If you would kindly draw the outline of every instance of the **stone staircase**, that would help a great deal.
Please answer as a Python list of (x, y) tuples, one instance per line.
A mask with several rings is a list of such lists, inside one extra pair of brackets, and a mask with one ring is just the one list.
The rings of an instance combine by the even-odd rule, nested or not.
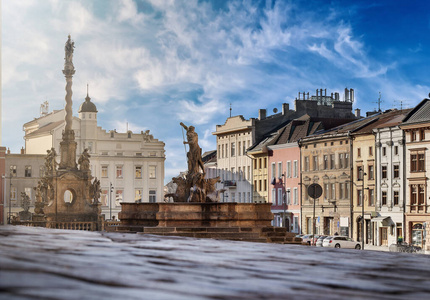
[(295, 233), (287, 232), (285, 228), (274, 227), (270, 226), (266, 227), (148, 227), (132, 225), (120, 225), (105, 228), (106, 231), (127, 233), (148, 234), (167, 236), (177, 236), (199, 238), (208, 238), (224, 240), (229, 240), (253, 242), (268, 243), (291, 244), (301, 244), (301, 238), (295, 238)]

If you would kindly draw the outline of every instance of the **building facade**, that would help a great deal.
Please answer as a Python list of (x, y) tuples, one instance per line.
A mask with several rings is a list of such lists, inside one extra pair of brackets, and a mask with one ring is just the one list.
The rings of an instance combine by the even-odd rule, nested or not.
[(430, 175), (430, 154), (429, 150), (430, 142), (430, 117), (430, 99), (424, 99), (421, 103), (412, 110), (405, 118), (400, 127), (405, 131), (405, 148), (406, 178), (407, 192), (405, 210), (405, 230), (404, 235), (405, 241), (413, 245), (419, 246), (426, 250), (430, 250), (430, 232), (429, 228), (430, 220), (430, 187), (428, 182)]
[(254, 140), (253, 133), (254, 123), (253, 119), (247, 120), (240, 116), (235, 116), (227, 119), (224, 125), (216, 125), (216, 130), (213, 134), (217, 140), (217, 174), (220, 178), (221, 182), (216, 185), (217, 190), (223, 190), (223, 192), (219, 197), (220, 201), (225, 202), (229, 202), (252, 203), (252, 186), (251, 182), (252, 174), (251, 167), (252, 159), (246, 154), (246, 150), (253, 144)]
[[(164, 164), (165, 158), (164, 143), (156, 139), (147, 131), (136, 134), (130, 131), (123, 133), (118, 133), (115, 129), (108, 132), (97, 125), (97, 109), (88, 96), (79, 108), (79, 117), (73, 117), (72, 129), (75, 133), (75, 139), (77, 143), (77, 159), (86, 148), (91, 156), (90, 161), (91, 175), (101, 180), (101, 194), (102, 212), (108, 220), (116, 217), (121, 208), (120, 201), (133, 202), (137, 201), (150, 202), (163, 201), (164, 173)], [(41, 117), (24, 124), (25, 138), (25, 154), (46, 154), (46, 151), (52, 147), (59, 153), (65, 123), (64, 119), (65, 113), (64, 109), (49, 113), (45, 112)]]

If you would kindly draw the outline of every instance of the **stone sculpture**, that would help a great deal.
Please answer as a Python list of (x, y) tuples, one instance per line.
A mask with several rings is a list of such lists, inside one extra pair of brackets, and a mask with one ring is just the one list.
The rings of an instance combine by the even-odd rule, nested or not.
[(186, 130), (187, 141), (183, 143), (189, 145), (189, 150), (187, 154), (188, 162), (188, 171), (185, 178), (179, 177), (173, 178), (173, 182), (177, 185), (176, 193), (172, 193), (166, 194), (165, 197), (172, 197), (174, 202), (211, 202), (215, 201), (208, 196), (215, 191), (215, 184), (219, 181), (219, 177), (210, 179), (205, 179), (204, 165), (202, 161), (202, 151), (198, 143), (198, 136), (195, 130), (194, 126), (186, 126), (181, 121), (180, 125)]
[(45, 159), (45, 168), (47, 173), (50, 174), (54, 171), (56, 170), (58, 164), (56, 160), (57, 153), (56, 152), (54, 148), (51, 148), (51, 150), (47, 150), (47, 155)]
[(80, 166), (80, 170), (83, 171), (88, 171), (90, 168), (90, 162), (89, 158), (91, 157), (89, 153), (88, 154), (88, 149), (86, 148), (81, 155), (78, 161), (78, 163)]
[(93, 199), (95, 203), (100, 201), (97, 200), (100, 198), (101, 193), (100, 180), (96, 179), (98, 178), (96, 177), (93, 182), (91, 186), (90, 187), (90, 195), (92, 199)]

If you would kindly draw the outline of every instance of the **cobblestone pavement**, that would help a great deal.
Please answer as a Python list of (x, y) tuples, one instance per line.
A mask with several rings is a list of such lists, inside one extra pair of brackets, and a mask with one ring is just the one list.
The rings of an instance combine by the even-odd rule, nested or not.
[(165, 237), (129, 234), (73, 231), (15, 226), (0, 226), (0, 299), (201, 299), (400, 299), (430, 299), (430, 259), (428, 255), (309, 247), (297, 245), (267, 244), (172, 237)]

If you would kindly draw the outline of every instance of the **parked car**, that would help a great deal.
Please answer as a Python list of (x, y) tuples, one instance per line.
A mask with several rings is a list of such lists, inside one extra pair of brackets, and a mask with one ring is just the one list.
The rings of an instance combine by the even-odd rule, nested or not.
[(361, 245), (359, 242), (355, 241), (348, 237), (344, 236), (332, 236), (334, 237), (324, 239), (322, 246), (324, 247), (343, 248), (361, 249)]
[(307, 234), (309, 235), (305, 235), (301, 237), (302, 239), (302, 244), (311, 245), (311, 240), (313, 236), (312, 234)]
[(322, 247), (323, 240), (329, 236), (323, 235), (322, 235), (316, 240), (315, 245), (317, 247)]
[(294, 237), (299, 238), (301, 238), (305, 235), (303, 234), (298, 234)]

